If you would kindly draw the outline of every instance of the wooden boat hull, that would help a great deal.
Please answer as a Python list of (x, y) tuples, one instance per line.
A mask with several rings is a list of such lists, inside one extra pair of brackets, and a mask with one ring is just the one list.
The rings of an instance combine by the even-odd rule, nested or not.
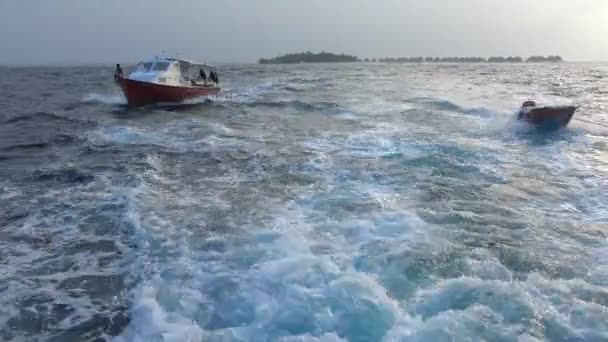
[(562, 128), (568, 125), (576, 110), (576, 107), (572, 106), (561, 106), (559, 107), (543, 107), (533, 108), (525, 112), (520, 112), (518, 119), (534, 125), (540, 128), (551, 129), (555, 129)]
[(195, 85), (186, 87), (178, 86), (163, 85), (152, 83), (138, 81), (123, 77), (118, 77), (116, 81), (122, 89), (127, 101), (129, 107), (136, 107), (156, 103), (177, 103), (189, 99), (208, 96), (216, 94), (221, 90), (216, 86), (199, 86)]

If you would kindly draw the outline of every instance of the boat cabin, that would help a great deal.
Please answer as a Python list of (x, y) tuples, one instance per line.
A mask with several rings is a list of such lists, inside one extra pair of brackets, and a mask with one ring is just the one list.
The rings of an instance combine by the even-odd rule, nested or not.
[(208, 75), (213, 68), (204, 64), (172, 58), (162, 58), (158, 57), (156, 58), (142, 61), (138, 63), (134, 71), (127, 78), (137, 81), (157, 84), (171, 86), (202, 86), (206, 83), (200, 78), (199, 73), (201, 69)]

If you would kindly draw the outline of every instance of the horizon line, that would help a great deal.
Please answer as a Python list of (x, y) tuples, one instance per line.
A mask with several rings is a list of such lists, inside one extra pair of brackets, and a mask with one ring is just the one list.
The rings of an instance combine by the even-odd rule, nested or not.
[[(65, 68), (70, 67), (101, 67), (114, 66), (116, 62), (90, 62), (64, 63), (58, 62), (60, 63), (50, 63), (46, 64), (42, 63), (0, 63), (0, 68), (32, 68), (55, 67)], [(608, 63), (608, 60), (564, 60), (558, 63)], [(215, 65), (259, 65), (258, 61), (250, 61), (244, 62), (226, 62), (212, 63)], [(365, 63), (365, 59), (371, 60), (375, 59), (377, 64), (378, 63), (396, 64), (394, 63), (378, 61), (381, 59), (396, 58), (405, 58), (403, 57), (364, 57), (362, 58), (358, 57), (360, 63)], [(446, 62), (444, 63), (467, 64), (482, 64), (485, 62), (470, 63)], [(438, 57), (441, 58), (460, 58), (477, 57), (475, 56), (459, 57), (453, 56), (448, 57)], [(498, 63), (486, 62), (484, 63), (494, 64)], [(127, 64), (119, 63), (125, 65), (130, 65), (128, 62)], [(503, 64), (508, 64), (508, 62), (504, 62)], [(494, 57), (502, 57), (500, 56), (491, 56)], [(419, 58), (423, 56), (415, 56)], [(408, 59), (412, 57), (404, 57)], [(405, 65), (409, 63), (401, 63)], [(509, 56), (512, 57), (519, 57), (517, 56)], [(436, 65), (436, 62), (431, 63)], [(309, 64), (316, 64), (314, 63), (306, 63)], [(521, 63), (513, 63), (516, 64), (523, 64)], [(427, 63), (426, 61), (421, 63)], [(524, 59), (524, 64), (526, 63)], [(321, 64), (325, 62), (320, 62)]]

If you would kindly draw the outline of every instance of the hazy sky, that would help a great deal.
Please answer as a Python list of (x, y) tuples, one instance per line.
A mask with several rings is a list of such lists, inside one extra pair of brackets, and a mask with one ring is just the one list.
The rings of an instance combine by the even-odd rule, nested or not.
[(270, 57), (288, 52), (322, 50), (354, 54), (361, 57), (408, 56), (468, 56), (558, 54), (569, 60), (594, 61), (608, 61), (608, 0), (214, 0), (0, 0), (0, 64), (133, 63), (143, 57), (156, 55), (163, 50), (183, 56), (215, 63), (228, 62), (252, 62), (261, 57)]

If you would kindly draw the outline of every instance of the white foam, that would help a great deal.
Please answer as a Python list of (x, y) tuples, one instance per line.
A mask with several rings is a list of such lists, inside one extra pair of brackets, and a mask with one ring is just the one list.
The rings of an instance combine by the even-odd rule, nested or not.
[(280, 342), (344, 342), (348, 341), (339, 337), (334, 333), (327, 333), (318, 337), (308, 334), (301, 336), (292, 336), (279, 338), (277, 341)]
[[(576, 282), (548, 279), (538, 275), (523, 277), (502, 264), (499, 254), (491, 248), (473, 248), (451, 238), (457, 233), (453, 224), (438, 228), (424, 221), (416, 215), (416, 193), (374, 183), (367, 168), (372, 169), (386, 157), (398, 156), (399, 162), (426, 155), (431, 150), (404, 134), (408, 129), (387, 121), (373, 119), (373, 128), (358, 128), (352, 132), (323, 132), (310, 137), (289, 140), (298, 149), (307, 151), (308, 160), (298, 160), (289, 165), (290, 170), (314, 178), (315, 184), (280, 183), (280, 175), (272, 174), (272, 167), (282, 167), (286, 157), (262, 150), (247, 152), (247, 174), (220, 175), (203, 180), (204, 188), (192, 183), (177, 187), (166, 178), (180, 166), (164, 165), (162, 159), (150, 159), (151, 170), (141, 177), (141, 185), (132, 200), (141, 252), (136, 270), (143, 280), (134, 293), (133, 321), (119, 341), (173, 339), (215, 341), (399, 341), (456, 340), (460, 339), (537, 341), (551, 338), (538, 328), (563, 332), (565, 337), (598, 336), (591, 333), (604, 330), (602, 304), (586, 302), (585, 298), (601, 298), (607, 269), (601, 265), (593, 269), (588, 279)], [(203, 148), (215, 149), (224, 144), (222, 127), (214, 127)], [(462, 145), (472, 149), (480, 145), (454, 137), (436, 137), (441, 143)], [(480, 170), (506, 181), (510, 175), (489, 166), (480, 166)], [(380, 116), (399, 110), (399, 103), (389, 104), (376, 112)], [(476, 212), (462, 212), (470, 220), (481, 217)], [(372, 160), (368, 164), (353, 166), (357, 158)], [(357, 119), (366, 121), (365, 108), (361, 107)], [(283, 197), (275, 193), (279, 188), (289, 194)], [(598, 260), (602, 260), (602, 249), (597, 249)]]
[(86, 103), (96, 103), (112, 105), (122, 105), (126, 104), (126, 100), (123, 95), (112, 94), (90, 93), (83, 97), (82, 101)]
[[(319, 226), (307, 224), (308, 209), (295, 206), (286, 211), (282, 210), (275, 212), (275, 219), (264, 229), (234, 241), (209, 236), (208, 241), (221, 241), (232, 247), (223, 256), (201, 250), (184, 249), (185, 245), (163, 244), (162, 249), (181, 250), (179, 259), (173, 259), (170, 265), (157, 264), (160, 269), (137, 291), (136, 308), (132, 314), (138, 316), (122, 338), (128, 340), (153, 340), (162, 338), (175, 328), (176, 338), (187, 338), (219, 339), (221, 335), (229, 340), (260, 341), (269, 339), (315, 341), (349, 340), (348, 335), (361, 334), (376, 338), (381, 337), (403, 314), (398, 303), (387, 295), (386, 290), (374, 275), (355, 270), (350, 266), (357, 255), (354, 251), (360, 245), (377, 238), (375, 234), (367, 230), (366, 224), (356, 224), (367, 231), (344, 239), (339, 229), (328, 230), (327, 223)], [(377, 225), (381, 236), (391, 240), (403, 230), (394, 220), (411, 220), (410, 230), (423, 229), (423, 223), (412, 216), (397, 216), (389, 219), (379, 218), (372, 226)], [(180, 239), (185, 232), (169, 222), (155, 221), (158, 227), (144, 227), (149, 239)], [(186, 277), (193, 279), (184, 284), (176, 273), (176, 266), (183, 263), (189, 270)], [(215, 326), (218, 315), (231, 324), (223, 328), (204, 329), (205, 325)], [(216, 294), (214, 299), (206, 296), (215, 289), (226, 289), (234, 299)], [(251, 268), (233, 268), (244, 259), (251, 259)], [(365, 330), (357, 332), (358, 321), (371, 323)], [(140, 189), (145, 197), (154, 191), (147, 185)], [(145, 221), (152, 222), (153, 218), (148, 216)], [(163, 275), (170, 271), (170, 279)], [(147, 328), (151, 321), (155, 326)], [(142, 205), (141, 199), (134, 200)]]
[(9, 200), (18, 196), (22, 195), (22, 193), (19, 189), (12, 187), (8, 185), (2, 185), (2, 183), (0, 183), (0, 188), (1, 186), (2, 191), (0, 194), (0, 199), (5, 200)]
[(338, 114), (337, 117), (344, 120), (354, 121), (358, 119), (358, 115), (353, 112), (347, 111), (343, 111)]
[(109, 142), (121, 145), (133, 145), (146, 144), (157, 145), (167, 149), (181, 152), (194, 151), (202, 151), (217, 148), (225, 148), (243, 145), (235, 138), (230, 135), (236, 133), (228, 127), (219, 123), (212, 121), (209, 122), (201, 120), (194, 122), (182, 121), (168, 122), (161, 127), (147, 126), (123, 126), (115, 125), (102, 127), (88, 134), (88, 139), (94, 144), (103, 144)]
[[(352, 334), (351, 319), (367, 319), (376, 325), (369, 336), (381, 336), (401, 314), (398, 304), (387, 296), (385, 289), (373, 276), (355, 270), (348, 266), (354, 256), (337, 231), (327, 231), (324, 226), (312, 226), (305, 223), (307, 212), (296, 206), (286, 211), (276, 211), (275, 219), (267, 228), (233, 241), (209, 236), (208, 241), (220, 241), (232, 247), (224, 256), (202, 250), (187, 249), (183, 241), (187, 233), (173, 223), (154, 218), (154, 211), (146, 211), (145, 223), (136, 225), (146, 233), (142, 236), (154, 255), (167, 252), (176, 253), (169, 265), (162, 261), (152, 267), (153, 275), (136, 292), (136, 304), (132, 314), (137, 317), (121, 338), (127, 340), (189, 339), (217, 337), (219, 333), (247, 341), (286, 337), (325, 341), (338, 340), (336, 334)], [(137, 207), (150, 205), (157, 191), (152, 188), (153, 184), (146, 181), (133, 200)], [(318, 234), (325, 234), (332, 254), (318, 253)], [(154, 168), (149, 176), (150, 182), (157, 178), (154, 174), (162, 171), (162, 166), (154, 160)], [(245, 258), (253, 263), (251, 268), (232, 268)], [(232, 294), (207, 296), (214, 288), (223, 289)], [(352, 241), (363, 243), (374, 236), (366, 234)], [(237, 287), (234, 291), (222, 284), (227, 281)], [(147, 262), (152, 255), (142, 255), (142, 262)], [(224, 328), (203, 329), (206, 325), (212, 327), (218, 324)], [(321, 330), (313, 333), (315, 325)], [(183, 264), (186, 271), (178, 271)], [(193, 279), (185, 283), (182, 279)]]
[[(144, 256), (142, 261), (153, 262), (152, 273), (137, 291), (131, 326), (117, 341), (195, 340), (264, 341), (344, 341), (356, 339), (395, 341), (408, 340), (419, 341), (452, 339), (462, 337), (493, 339), (500, 338), (533, 341), (543, 339), (529, 333), (535, 329), (528, 322), (538, 321), (543, 315), (566, 331), (568, 336), (586, 336), (602, 326), (600, 307), (592, 304), (560, 303), (554, 300), (566, 297), (574, 285), (560, 284), (561, 288), (542, 278), (514, 281), (510, 272), (493, 257), (482, 252), (464, 259), (471, 276), (426, 282), (426, 286), (416, 290), (408, 302), (401, 304), (385, 286), (396, 278), (402, 287), (408, 280), (402, 276), (397, 262), (408, 262), (407, 253), (418, 253), (424, 256), (437, 255), (451, 248), (449, 243), (434, 235), (435, 229), (407, 211), (399, 211), (397, 202), (385, 202), (383, 214), (338, 222), (326, 219), (313, 224), (317, 204), (325, 196), (311, 193), (310, 205), (293, 203), (286, 209), (277, 208), (267, 227), (250, 227), (245, 235), (231, 238), (212, 235), (201, 239), (212, 244), (220, 242), (226, 247), (224, 252), (188, 248), (191, 235), (172, 220), (154, 220), (154, 212), (146, 209), (144, 230), (154, 255)], [(392, 197), (385, 189), (360, 187), (357, 192), (370, 192), (370, 198), (381, 199)], [(142, 188), (142, 199), (135, 199), (141, 211), (142, 200), (157, 190)], [(578, 316), (567, 317), (563, 311), (574, 306), (579, 310)], [(359, 260), (379, 266), (353, 267)]]
[[(261, 83), (233, 88), (225, 88), (217, 95), (210, 97), (214, 102), (223, 103), (246, 104), (253, 104), (261, 100), (268, 95), (281, 95), (286, 96), (290, 94), (283, 89), (287, 83), (281, 80), (268, 80)], [(283, 98), (287, 101), (287, 98)]]
[(158, 289), (150, 287), (144, 287), (139, 290), (139, 294), (135, 301), (131, 316), (133, 320), (131, 326), (138, 327), (134, 330), (127, 330), (125, 335), (114, 339), (118, 342), (127, 341), (142, 342), (146, 341), (179, 342), (197, 342), (202, 341), (203, 335), (202, 329), (192, 322), (182, 317), (171, 315), (161, 308), (158, 298)]

